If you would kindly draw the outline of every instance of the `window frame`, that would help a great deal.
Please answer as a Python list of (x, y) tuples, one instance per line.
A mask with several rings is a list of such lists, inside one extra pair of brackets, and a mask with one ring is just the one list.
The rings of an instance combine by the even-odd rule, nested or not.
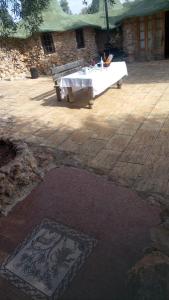
[[(138, 20), (138, 28), (137, 32), (138, 30), (137, 36), (138, 34), (137, 40), (139, 52), (140, 51), (142, 52), (147, 51), (147, 22), (146, 17), (139, 17)], [(141, 33), (144, 33), (144, 38), (141, 38)], [(141, 42), (144, 42), (144, 47), (141, 47)], [(143, 25), (143, 29), (141, 29), (141, 24)]]
[[(142, 17), (138, 18), (137, 21), (137, 49), (141, 52), (146, 52), (148, 51), (153, 53), (155, 47), (155, 52), (157, 49), (161, 49), (162, 45), (161, 46), (156, 45), (157, 36), (157, 32), (162, 32), (162, 35), (164, 31), (164, 27), (163, 16), (157, 15), (152, 15), (154, 16)], [(142, 49), (141, 45), (141, 41), (140, 36), (141, 30), (140, 25), (141, 27), (141, 23), (144, 24), (144, 46)], [(151, 40), (152, 38), (152, 47), (149, 47), (149, 42), (150, 38), (149, 37), (149, 33), (150, 31), (152, 35)], [(151, 26), (152, 26), (151, 30), (149, 30), (149, 22), (151, 22)], [(161, 19), (161, 27), (158, 27), (159, 24), (157, 24)]]
[(75, 30), (76, 38), (77, 49), (84, 49), (85, 47), (85, 46), (84, 31), (82, 27), (81, 29), (77, 29)]
[(54, 43), (53, 38), (53, 36), (51, 32), (44, 32), (46, 33), (42, 33), (41, 36), (41, 43), (45, 54), (51, 54), (55, 52), (56, 52)]

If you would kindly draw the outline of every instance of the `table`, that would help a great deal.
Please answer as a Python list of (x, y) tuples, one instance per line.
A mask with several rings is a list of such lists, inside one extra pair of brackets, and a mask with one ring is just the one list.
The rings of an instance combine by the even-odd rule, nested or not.
[(92, 106), (94, 102), (94, 98), (103, 92), (111, 86), (116, 83), (118, 88), (121, 88), (122, 83), (122, 79), (123, 77), (128, 75), (126, 63), (124, 62), (112, 62), (110, 66), (109, 67), (99, 68), (100, 67), (89, 68), (87, 74), (85, 74), (81, 71), (62, 77), (60, 82), (60, 86), (62, 94), (62, 98), (68, 95), (72, 99), (73, 91), (85, 88), (89, 88), (91, 92), (91, 98), (89, 101), (89, 108), (92, 108)]

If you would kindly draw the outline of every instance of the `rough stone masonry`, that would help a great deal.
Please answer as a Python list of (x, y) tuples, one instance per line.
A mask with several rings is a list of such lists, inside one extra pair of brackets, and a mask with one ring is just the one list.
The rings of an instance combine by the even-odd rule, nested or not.
[(56, 32), (52, 33), (53, 40), (55, 49), (55, 52), (50, 54), (45, 54), (42, 46), (40, 34), (34, 36), (25, 40), (21, 39), (12, 39), (6, 38), (0, 41), (0, 58), (1, 62), (0, 67), (0, 79), (12, 80), (13, 79), (24, 78), (30, 75), (29, 71), (31, 66), (37, 67), (40, 73), (50, 75), (50, 68), (55, 64), (59, 65), (83, 58), (85, 61), (89, 61), (93, 58), (97, 56), (97, 48), (95, 40), (95, 30), (91, 28), (84, 28), (84, 35), (85, 47), (77, 50), (76, 38), (75, 31), (60, 32)]

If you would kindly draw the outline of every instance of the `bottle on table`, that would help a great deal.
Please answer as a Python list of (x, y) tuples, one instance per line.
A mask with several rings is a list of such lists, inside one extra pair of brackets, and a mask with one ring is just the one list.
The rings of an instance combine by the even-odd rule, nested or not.
[(101, 69), (103, 69), (104, 65), (104, 63), (102, 57), (101, 58), (101, 63), (100, 61), (101, 65)]

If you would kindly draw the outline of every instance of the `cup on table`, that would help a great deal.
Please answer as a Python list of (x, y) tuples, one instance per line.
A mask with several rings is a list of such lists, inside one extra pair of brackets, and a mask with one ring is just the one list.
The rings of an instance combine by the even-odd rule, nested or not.
[(82, 71), (84, 75), (87, 75), (89, 72), (89, 68), (88, 67), (84, 67), (83, 69), (82, 67)]

